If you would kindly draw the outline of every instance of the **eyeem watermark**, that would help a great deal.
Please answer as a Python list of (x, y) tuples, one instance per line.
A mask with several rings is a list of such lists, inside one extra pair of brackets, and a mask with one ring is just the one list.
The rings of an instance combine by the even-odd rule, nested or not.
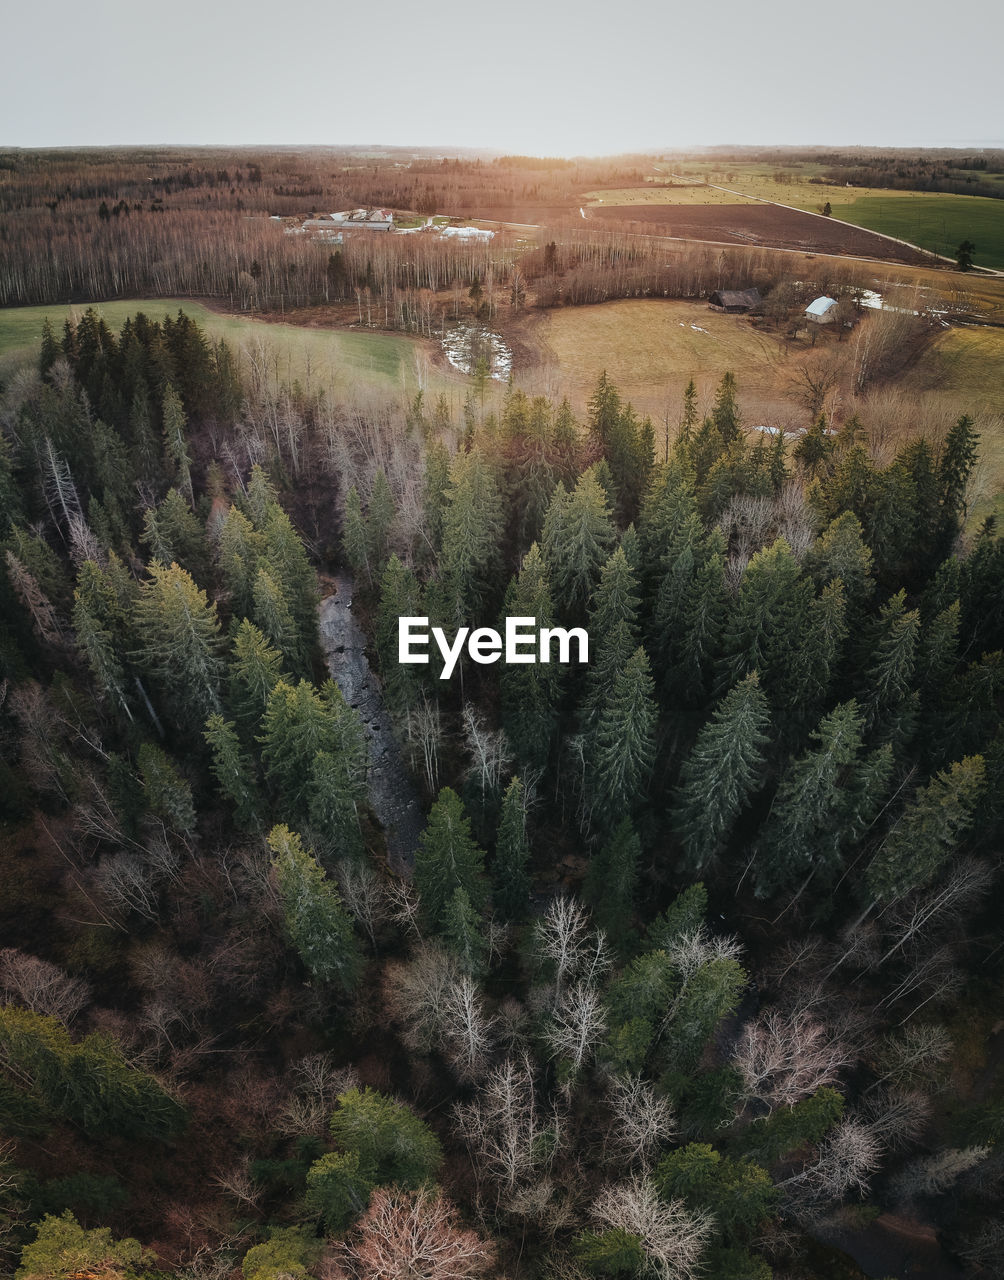
[[(552, 659), (552, 645), (556, 643), (558, 663), (570, 664), (573, 640), (577, 648), (576, 662), (582, 665), (589, 662), (589, 636), (584, 628), (538, 627), (536, 617), (506, 617), (504, 638), (496, 629), (460, 627), (451, 644), (442, 628), (432, 626), (431, 635), (444, 661), (439, 679), (450, 679), (466, 642), (468, 653), (473, 661), (486, 666), (502, 659), (508, 664), (549, 663)], [(399, 664), (429, 664), (430, 635), (428, 617), (405, 617), (399, 617), (398, 639)]]

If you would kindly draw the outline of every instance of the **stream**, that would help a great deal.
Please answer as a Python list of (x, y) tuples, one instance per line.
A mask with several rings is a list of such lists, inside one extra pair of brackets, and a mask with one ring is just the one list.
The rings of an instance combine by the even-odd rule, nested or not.
[(333, 576), (335, 591), (322, 600), (318, 612), (320, 639), (330, 673), (349, 704), (359, 713), (365, 729), (370, 758), (368, 786), (370, 804), (384, 831), (389, 865), (397, 872), (410, 875), (419, 836), (425, 824), (418, 792), (408, 773), (388, 715), (383, 705), (379, 679), (371, 670), (365, 652), (366, 638), (351, 611), (353, 584), (351, 576), (340, 573)]

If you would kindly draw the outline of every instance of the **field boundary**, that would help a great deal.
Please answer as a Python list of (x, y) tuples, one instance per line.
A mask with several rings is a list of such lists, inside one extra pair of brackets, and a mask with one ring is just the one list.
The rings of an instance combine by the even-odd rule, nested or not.
[[(765, 198), (715, 184), (705, 183), (709, 188), (757, 202), (819, 218), (827, 222), (837, 221), (848, 226), (853, 226), (896, 244), (909, 248), (938, 260), (956, 266), (955, 259), (934, 252), (901, 238), (892, 236), (869, 227), (861, 227), (844, 219), (806, 209), (802, 209)], [(1004, 272), (994, 268), (980, 266), (972, 269), (988, 275), (997, 277), (1004, 276)], [(670, 173), (671, 177), (682, 178), (682, 175)], [(851, 255), (824, 255), (819, 256), (835, 256), (842, 257)]]

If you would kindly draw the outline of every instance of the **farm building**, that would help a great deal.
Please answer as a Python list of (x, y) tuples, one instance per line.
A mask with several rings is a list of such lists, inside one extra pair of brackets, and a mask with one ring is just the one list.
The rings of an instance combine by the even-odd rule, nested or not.
[(761, 296), (758, 289), (754, 288), (743, 290), (716, 290), (709, 296), (709, 307), (715, 311), (730, 313), (745, 313), (760, 307), (762, 302)]
[(385, 231), (394, 230), (394, 217), (392, 211), (381, 209), (370, 210), (363, 208), (336, 213), (330, 215), (334, 221), (347, 229), (360, 230)]
[(804, 315), (807, 320), (819, 324), (831, 323), (835, 318), (833, 310), (837, 305), (837, 300), (827, 296), (820, 296), (811, 303), (805, 310)]
[(442, 228), (441, 236), (471, 241), (488, 241), (494, 237), (494, 231), (487, 229), (468, 227), (447, 226)]

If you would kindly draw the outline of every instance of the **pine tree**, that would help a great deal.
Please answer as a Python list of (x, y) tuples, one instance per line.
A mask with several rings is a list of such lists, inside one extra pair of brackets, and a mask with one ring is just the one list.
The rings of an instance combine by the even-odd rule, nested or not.
[(268, 844), (274, 855), (273, 864), (276, 874), (287, 929), (294, 947), (311, 975), (322, 984), (335, 983), (347, 992), (353, 990), (358, 982), (361, 960), (351, 921), (343, 906), (336, 888), (325, 876), (315, 857), (303, 847), (300, 836), (285, 826), (275, 826), (269, 834)]
[(755, 671), (744, 678), (726, 695), (698, 736), (695, 745), (682, 766), (672, 812), (673, 825), (682, 842), (687, 872), (699, 875), (724, 846), (739, 815), (762, 781), (764, 758), (762, 749), (769, 740), (769, 708)]
[(492, 870), (494, 906), (504, 920), (519, 920), (525, 918), (528, 910), (531, 888), (528, 866), (530, 858), (530, 847), (526, 829), (526, 796), (524, 784), (515, 776), (510, 782), (503, 797)]
[(653, 764), (656, 715), (648, 658), (643, 648), (639, 647), (616, 678), (609, 701), (598, 721), (592, 742), (587, 743), (590, 787), (589, 802), (595, 820), (599, 826), (609, 830), (633, 811), (640, 801)]
[(142, 584), (134, 616), (134, 630), (140, 641), (136, 657), (160, 692), (163, 703), (178, 728), (196, 731), (201, 729), (207, 717), (220, 709), (218, 689), (222, 666), (219, 656), (220, 634), (215, 605), (208, 602), (205, 592), (198, 588), (188, 573), (176, 564), (165, 567), (155, 562), (149, 568), (150, 578)]
[(218, 713), (208, 717), (203, 735), (212, 752), (212, 769), (220, 791), (233, 805), (237, 821), (243, 826), (254, 826), (258, 811), (258, 800), (253, 761), (242, 748), (235, 724)]
[(471, 835), (470, 823), (459, 796), (449, 787), (442, 789), (430, 812), (427, 826), (419, 838), (419, 847), (415, 859), (415, 881), (426, 920), (435, 927), (442, 927), (447, 908), (457, 888), (463, 888), (476, 909), (481, 910), (485, 897), (483, 882), (484, 854)]

